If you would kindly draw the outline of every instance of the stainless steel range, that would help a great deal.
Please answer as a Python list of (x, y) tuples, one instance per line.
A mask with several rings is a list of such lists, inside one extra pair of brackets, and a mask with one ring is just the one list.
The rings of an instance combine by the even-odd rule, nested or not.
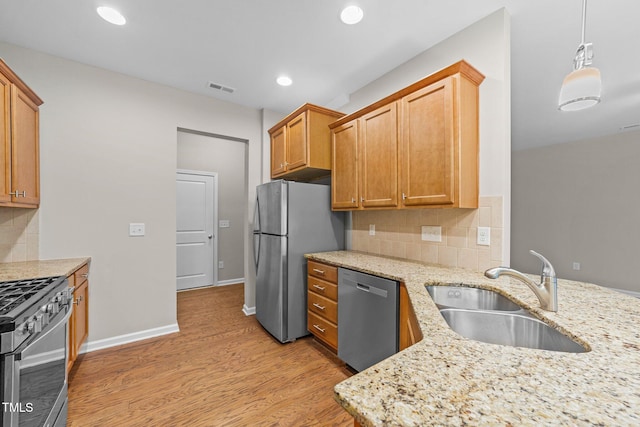
[(65, 426), (67, 417), (67, 379), (66, 368), (68, 357), (67, 351), (68, 333), (67, 323), (72, 311), (71, 305), (73, 288), (68, 288), (66, 277), (56, 277), (0, 282), (0, 348), (2, 416), (0, 426), (5, 427), (17, 427)]

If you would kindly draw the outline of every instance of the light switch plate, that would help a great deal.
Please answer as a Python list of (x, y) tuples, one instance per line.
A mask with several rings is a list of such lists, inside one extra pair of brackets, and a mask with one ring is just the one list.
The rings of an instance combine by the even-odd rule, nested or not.
[(442, 226), (421, 226), (421, 239), (424, 241), (438, 242), (442, 242)]
[(145, 224), (143, 223), (130, 223), (129, 226), (129, 236), (134, 237), (144, 236), (145, 234)]
[(477, 238), (477, 243), (478, 245), (489, 246), (490, 244), (490, 227), (478, 227)]
[(230, 226), (230, 221), (228, 220), (220, 220), (219, 223), (219, 228), (229, 228)]

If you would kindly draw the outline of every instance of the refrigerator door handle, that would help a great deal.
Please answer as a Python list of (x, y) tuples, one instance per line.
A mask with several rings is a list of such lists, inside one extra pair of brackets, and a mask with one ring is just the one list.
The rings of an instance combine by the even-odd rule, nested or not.
[(257, 275), (258, 269), (260, 257), (260, 252), (261, 234), (255, 233), (254, 234), (254, 261)]

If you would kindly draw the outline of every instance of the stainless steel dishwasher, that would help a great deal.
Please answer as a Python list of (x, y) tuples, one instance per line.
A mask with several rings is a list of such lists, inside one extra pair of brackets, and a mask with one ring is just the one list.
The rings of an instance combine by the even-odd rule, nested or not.
[(357, 371), (361, 371), (398, 352), (398, 282), (343, 268), (338, 268), (338, 357)]

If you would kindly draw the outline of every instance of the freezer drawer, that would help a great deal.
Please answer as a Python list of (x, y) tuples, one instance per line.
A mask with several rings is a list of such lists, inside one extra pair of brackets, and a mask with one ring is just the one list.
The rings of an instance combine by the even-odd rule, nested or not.
[(342, 268), (338, 268), (338, 357), (353, 368), (359, 371), (363, 370), (394, 354), (398, 351), (398, 282)]

